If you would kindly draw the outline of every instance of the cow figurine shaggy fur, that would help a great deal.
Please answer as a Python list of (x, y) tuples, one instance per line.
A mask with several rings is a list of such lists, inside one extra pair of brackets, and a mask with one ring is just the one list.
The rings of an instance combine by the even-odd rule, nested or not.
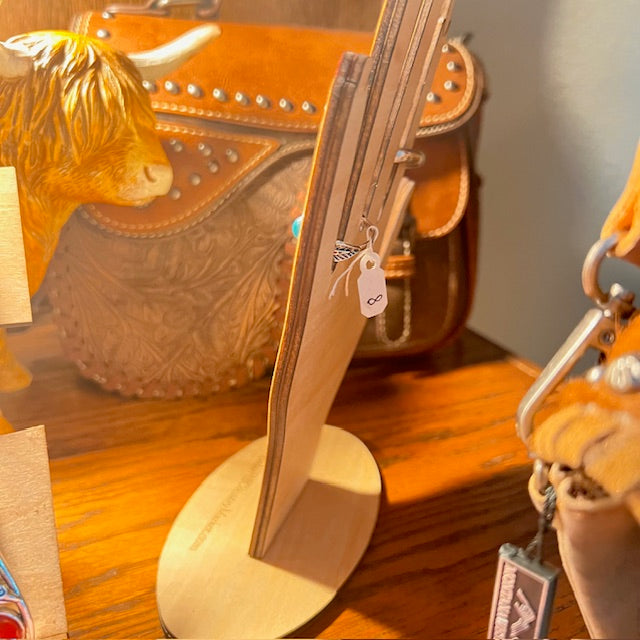
[[(142, 205), (168, 191), (172, 181), (172, 170), (155, 131), (155, 118), (142, 79), (155, 80), (181, 64), (220, 32), (212, 24), (193, 30), (159, 49), (127, 56), (99, 40), (67, 32), (45, 31), (17, 36), (0, 45), (0, 165), (14, 166), (17, 174), (29, 288), (32, 296), (40, 287), (57, 244), (60, 230), (77, 206), (88, 202), (104, 202), (122, 205)], [(0, 392), (18, 389), (30, 384), (30, 375), (7, 350), (4, 332), (0, 336)]]

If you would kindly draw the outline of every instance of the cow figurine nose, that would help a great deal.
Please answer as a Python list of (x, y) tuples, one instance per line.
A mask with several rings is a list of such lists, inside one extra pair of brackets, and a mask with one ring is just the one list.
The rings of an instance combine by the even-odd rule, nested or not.
[(173, 172), (171, 166), (167, 165), (153, 164), (144, 167), (144, 173), (149, 183), (150, 195), (165, 195), (170, 189), (173, 179)]

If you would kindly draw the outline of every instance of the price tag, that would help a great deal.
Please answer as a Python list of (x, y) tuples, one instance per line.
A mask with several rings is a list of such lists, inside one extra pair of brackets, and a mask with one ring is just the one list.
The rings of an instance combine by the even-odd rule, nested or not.
[(361, 274), (357, 281), (360, 303), (360, 307), (362, 315), (368, 318), (381, 314), (385, 309), (388, 304), (385, 275), (383, 270), (380, 266), (380, 256), (371, 250), (366, 250), (360, 261)]

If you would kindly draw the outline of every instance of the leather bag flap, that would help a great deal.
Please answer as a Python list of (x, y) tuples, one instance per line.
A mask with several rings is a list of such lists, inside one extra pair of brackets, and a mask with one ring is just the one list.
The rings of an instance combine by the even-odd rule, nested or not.
[(159, 119), (157, 129), (174, 172), (172, 187), (167, 195), (154, 199), (150, 204), (142, 207), (128, 207), (101, 203), (85, 205), (80, 209), (86, 218), (103, 229), (121, 235), (141, 237), (158, 237), (182, 231), (216, 212), (232, 197), (279, 160), (298, 151), (310, 152), (314, 141), (307, 136), (302, 140), (291, 142), (278, 137), (236, 130), (222, 131), (209, 127), (198, 127), (196, 121), (181, 123), (170, 122)]
[[(226, 201), (279, 159), (301, 150), (312, 152), (324, 104), (343, 51), (368, 52), (372, 41), (370, 33), (295, 28), (291, 27), (222, 23), (221, 35), (174, 73), (147, 87), (158, 119), (158, 131), (174, 169), (175, 179), (170, 192), (142, 209), (101, 204), (83, 206), (83, 214), (96, 226), (123, 236), (154, 237), (182, 231), (219, 209)], [(466, 209), (469, 190), (469, 160), (464, 138), (458, 131), (477, 111), (483, 92), (482, 74), (475, 60), (461, 42), (452, 39), (444, 48), (422, 116), (416, 146), (428, 157), (424, 166), (407, 174), (417, 183), (412, 206), (419, 234), (432, 237), (444, 235), (456, 226)], [(121, 14), (84, 13), (74, 21), (74, 31), (102, 39), (125, 52), (151, 49), (202, 23), (188, 20)]]
[[(158, 113), (174, 113), (223, 122), (231, 122), (292, 132), (317, 132), (325, 102), (341, 56), (346, 51), (369, 53), (372, 37), (370, 33), (245, 24), (222, 23), (220, 35), (178, 70), (153, 85), (149, 85), (153, 106)], [(472, 57), (460, 41), (452, 40), (444, 48), (421, 120), (421, 135), (427, 135), (429, 128), (455, 125), (460, 120), (470, 116), (479, 90)], [(73, 28), (76, 32), (104, 39), (118, 49), (129, 52), (151, 49), (172, 39), (202, 23), (195, 21), (122, 14), (85, 13), (76, 19)]]

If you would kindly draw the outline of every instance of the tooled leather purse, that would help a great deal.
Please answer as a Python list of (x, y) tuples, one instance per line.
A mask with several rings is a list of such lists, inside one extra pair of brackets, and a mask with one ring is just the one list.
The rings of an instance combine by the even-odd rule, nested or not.
[[(221, 23), (221, 35), (177, 72), (147, 87), (158, 119), (157, 129), (174, 170), (174, 183), (168, 194), (142, 209), (98, 204), (79, 208), (64, 229), (46, 280), (64, 350), (84, 375), (109, 390), (144, 397), (174, 397), (206, 394), (238, 386), (262, 375), (274, 361), (280, 333), (294, 244), (290, 225), (302, 207), (323, 106), (342, 52), (368, 52), (372, 36), (367, 33)], [(423, 350), (443, 342), (463, 325), (472, 297), (477, 239), (477, 182), (472, 165), (484, 82), (479, 65), (460, 40), (445, 45), (421, 120), (417, 150), (425, 154), (426, 162), (406, 174), (417, 183), (396, 253), (387, 264), (390, 304), (384, 320), (371, 321), (359, 345), (359, 355)], [(134, 6), (131, 14), (122, 10), (83, 14), (74, 21), (73, 30), (102, 39), (127, 52), (151, 48), (197, 25), (197, 21), (144, 15)]]

